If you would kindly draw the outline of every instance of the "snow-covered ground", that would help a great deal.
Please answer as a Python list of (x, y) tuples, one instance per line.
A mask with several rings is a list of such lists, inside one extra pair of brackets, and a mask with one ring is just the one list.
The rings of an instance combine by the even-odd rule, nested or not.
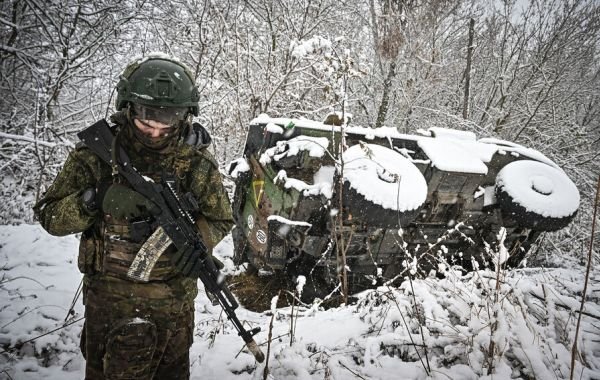
[[(496, 287), (496, 272), (482, 271), (463, 276), (449, 274), (445, 280), (430, 279), (406, 281), (398, 288), (381, 288), (359, 294), (357, 304), (324, 310), (316, 304), (294, 309), (282, 308), (257, 314), (240, 308), (237, 313), (240, 319), (263, 328), (256, 338), (266, 354), (269, 325), (273, 319), (272, 341), (267, 365), (272, 379), (503, 379), (516, 378), (561, 379), (569, 377), (572, 345), (583, 286), (584, 268), (573, 267), (568, 269), (529, 268), (501, 273), (501, 283)], [(85, 364), (78, 347), (82, 320), (27, 343), (23, 342), (63, 326), (80, 278), (76, 265), (77, 239), (73, 236), (62, 238), (51, 237), (37, 225), (0, 226), (0, 379), (82, 379)], [(263, 379), (265, 364), (257, 364), (247, 351), (231, 326), (201, 291), (196, 301), (196, 321), (195, 340), (191, 350), (192, 379)], [(600, 270), (593, 272), (579, 335), (579, 354), (576, 358), (575, 379), (600, 379)], [(233, 271), (231, 238), (227, 237), (216, 249), (226, 263), (226, 270)], [(80, 319), (84, 309), (79, 300), (67, 322)], [(289, 331), (293, 320), (293, 342)], [(489, 355), (491, 341), (495, 354)], [(488, 376), (489, 363), (494, 369)]]

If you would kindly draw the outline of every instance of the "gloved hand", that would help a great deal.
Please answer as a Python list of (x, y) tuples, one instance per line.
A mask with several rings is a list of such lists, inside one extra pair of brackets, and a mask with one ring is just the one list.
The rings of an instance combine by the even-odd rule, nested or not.
[(116, 219), (132, 219), (144, 216), (148, 216), (156, 212), (158, 207), (146, 197), (130, 188), (120, 184), (111, 184), (104, 194), (102, 201), (102, 211)]
[[(185, 276), (193, 278), (198, 278), (200, 272), (204, 266), (209, 265), (206, 263), (202, 263), (199, 256), (195, 253), (194, 248), (190, 246), (185, 249), (176, 251), (171, 257), (171, 262), (175, 267), (179, 271)], [(224, 269), (224, 264), (219, 259), (212, 255), (211, 255), (206, 259), (212, 261), (218, 271)]]

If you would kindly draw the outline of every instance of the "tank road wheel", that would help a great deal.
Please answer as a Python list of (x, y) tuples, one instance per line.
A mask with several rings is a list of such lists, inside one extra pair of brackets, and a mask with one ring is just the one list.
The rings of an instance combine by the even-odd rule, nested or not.
[(580, 198), (579, 193), (575, 185), (562, 170), (537, 161), (525, 160), (520, 160), (508, 164), (498, 172), (496, 180), (496, 197), (503, 214), (513, 219), (521, 226), (540, 231), (554, 231), (565, 227), (574, 217), (579, 206)]
[(343, 203), (354, 220), (373, 226), (386, 227), (396, 227), (405, 225), (413, 221), (426, 199), (427, 193), (427, 184), (424, 177), (415, 165), (399, 153), (391, 149), (376, 144), (359, 144), (351, 147), (344, 152), (343, 156), (344, 164)]

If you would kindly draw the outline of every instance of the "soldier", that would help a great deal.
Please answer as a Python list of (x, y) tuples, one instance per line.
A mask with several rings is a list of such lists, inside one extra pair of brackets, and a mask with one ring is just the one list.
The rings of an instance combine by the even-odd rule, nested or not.
[[(194, 300), (197, 294), (197, 280), (185, 277), (174, 268), (169, 258), (174, 252), (173, 245), (162, 254), (151, 273), (148, 283), (136, 282), (126, 274), (138, 250), (153, 231), (149, 227), (149, 211), (155, 204), (133, 189), (126, 181), (111, 172), (111, 167), (80, 143), (70, 154), (62, 170), (44, 196), (33, 208), (41, 224), (50, 234), (59, 236), (82, 232), (77, 266), (84, 275), (85, 322), (81, 338), (81, 349), (86, 361), (86, 379), (189, 379), (189, 350), (193, 339), (194, 317)], [(207, 246), (211, 248), (227, 234), (232, 225), (231, 207), (216, 162), (206, 148), (210, 142), (210, 136), (199, 124), (191, 123), (192, 115), (198, 115), (198, 90), (189, 69), (178, 61), (157, 53), (130, 64), (124, 71), (117, 86), (116, 113), (111, 116), (117, 141), (128, 154), (134, 167), (143, 175), (156, 180), (165, 172), (177, 177), (177, 186), (183, 193), (191, 191), (200, 207), (194, 218)]]

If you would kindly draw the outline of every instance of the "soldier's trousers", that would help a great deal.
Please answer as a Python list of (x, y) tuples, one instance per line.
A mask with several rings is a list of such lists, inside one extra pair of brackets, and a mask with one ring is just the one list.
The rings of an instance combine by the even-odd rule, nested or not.
[(82, 352), (86, 360), (86, 379), (134, 379), (138, 380), (153, 379), (189, 379), (189, 351), (193, 338), (194, 316), (193, 306), (172, 300), (155, 300), (136, 297), (121, 297), (102, 290), (88, 288), (85, 293), (85, 324), (82, 332), (81, 345)]

